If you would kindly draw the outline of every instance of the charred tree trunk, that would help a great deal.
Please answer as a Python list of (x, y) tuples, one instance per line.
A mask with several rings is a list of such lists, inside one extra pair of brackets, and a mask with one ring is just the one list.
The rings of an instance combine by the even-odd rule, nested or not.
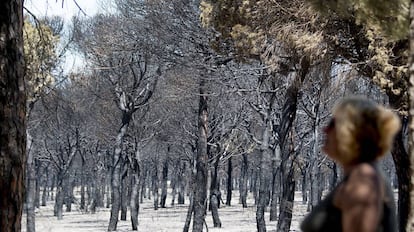
[(282, 231), (287, 232), (290, 230), (292, 215), (293, 215), (294, 197), (295, 183), (294, 174), (293, 159), (294, 153), (293, 144), (290, 145), (291, 148), (285, 153), (286, 155), (282, 159), (281, 169), (281, 173), (283, 177), (282, 189), (282, 193), (280, 205), (280, 210), (278, 222), (277, 227), (277, 231)]
[(66, 183), (63, 189), (64, 189), (65, 202), (66, 208), (66, 212), (71, 212), (71, 208), (73, 200), (73, 182), (70, 177), (67, 178), (65, 178), (67, 185)]
[(84, 171), (85, 169), (85, 165), (84, 154), (81, 154), (81, 174), (80, 172), (81, 178), (81, 195), (80, 206), (80, 210), (85, 210), (85, 179), (85, 175)]
[(221, 228), (221, 222), (219, 217), (218, 210), (220, 203), (221, 197), (221, 193), (219, 189), (218, 172), (218, 168), (219, 162), (220, 160), (218, 156), (216, 155), (213, 160), (214, 160), (214, 164), (212, 168), (211, 169), (211, 173), (210, 194), (210, 203), (209, 207), (212, 213), (213, 223), (214, 227), (218, 227)]
[(111, 183), (112, 173), (113, 169), (111, 155), (109, 151), (106, 151), (106, 161), (107, 165), (106, 176), (106, 186), (105, 190), (106, 200), (106, 208), (110, 208), (111, 207), (112, 199)]
[(207, 150), (208, 126), (208, 113), (207, 96), (205, 90), (205, 80), (201, 77), (199, 88), (199, 100), (198, 123), (198, 138), (197, 142), (196, 165), (195, 182), (193, 186), (194, 194), (194, 208), (193, 227), (193, 231), (202, 232), (205, 219), (207, 191), (207, 177), (208, 173), (207, 168), (207, 161), (208, 157)]
[(240, 174), (240, 183), (239, 187), (240, 195), (240, 200), (243, 208), (247, 208), (247, 202), (248, 184), (247, 186), (248, 180), (248, 175), (247, 177), (248, 169), (248, 161), (247, 154), (243, 154), (242, 163)]
[(280, 187), (280, 170), (278, 167), (280, 162), (281, 156), (280, 146), (276, 146), (274, 151), (274, 156), (272, 159), (272, 193), (271, 197), (270, 214), (270, 221), (276, 221), (277, 219), (277, 206), (279, 205)]
[(54, 216), (56, 216), (58, 220), (62, 220), (63, 218), (63, 211), (64, 197), (64, 193), (63, 188), (61, 183), (59, 183), (59, 182), (63, 182), (58, 180), (58, 185), (56, 187), (56, 193), (54, 211)]
[(112, 194), (112, 203), (111, 210), (110, 219), (108, 227), (108, 231), (116, 231), (118, 222), (119, 212), (121, 205), (121, 175), (121, 169), (123, 165), (122, 149), (123, 141), (125, 135), (128, 128), (129, 123), (131, 119), (131, 113), (125, 112), (123, 114), (123, 122), (121, 127), (118, 133), (116, 140), (115, 150), (113, 158), (113, 162), (112, 179), (111, 184)]
[[(166, 206), (167, 190), (168, 172), (168, 160), (167, 158), (164, 162), (162, 172), (161, 189), (161, 195), (160, 206), (161, 208), (165, 208)], [(168, 152), (170, 148), (168, 146)]]
[(21, 231), (21, 222), (24, 198), (24, 194), (26, 155), (26, 98), (23, 68), (23, 41), (22, 37), (23, 15), (23, 0), (5, 0), (0, 2), (0, 83), (1, 87), (0, 92), (0, 173), (0, 227), (3, 232)]
[(158, 210), (159, 204), (159, 185), (158, 168), (158, 162), (154, 164), (155, 166), (155, 167), (152, 173), (152, 184), (153, 198), (153, 202), (154, 210)]
[(143, 199), (146, 198), (146, 192), (145, 190), (146, 186), (146, 182), (147, 170), (146, 170), (144, 165), (143, 164), (143, 169), (139, 172), (143, 174), (140, 175), (140, 180), (139, 184), (140, 188), (140, 201), (138, 202), (143, 203)]
[(228, 161), (227, 176), (228, 174), (227, 181), (227, 190), (226, 201), (226, 205), (229, 206), (231, 205), (232, 193), (233, 188), (232, 181), (233, 180), (232, 175), (233, 168), (232, 163), (232, 157), (229, 157)]
[(185, 226), (184, 224), (183, 232), (189, 232), (190, 225), (192, 216), (194, 211), (194, 206), (193, 201), (194, 203), (193, 196), (190, 196), (190, 200), (188, 201), (190, 201), (186, 217)]
[(256, 214), (257, 232), (265, 232), (266, 230), (265, 218), (264, 215), (269, 201), (270, 195), (269, 189), (270, 183), (269, 176), (270, 170), (271, 156), (268, 144), (269, 138), (269, 120), (265, 118), (265, 125), (263, 129), (262, 144), (260, 150), (260, 179), (259, 194)]
[[(271, 168), (270, 166), (272, 158), (271, 150), (269, 144), (271, 135), (269, 134), (273, 131), (272, 126), (271, 116), (273, 104), (275, 100), (276, 95), (277, 94), (273, 93), (268, 100), (268, 105), (266, 105), (266, 112), (262, 116), (263, 124), (262, 131), (262, 135), (260, 149), (260, 174), (259, 199), (258, 201), (256, 215), (257, 231), (262, 232), (266, 231), (265, 219), (264, 214), (267, 206), (268, 206), (270, 198), (270, 182), (269, 173), (271, 173)], [(274, 82), (272, 84), (275, 90)]]
[(123, 172), (123, 173), (121, 177), (121, 190), (122, 188), (121, 195), (121, 216), (120, 220), (125, 221), (127, 220), (127, 210), (128, 204), (131, 202), (128, 200), (129, 190), (129, 180), (128, 169), (126, 165), (124, 165)]
[(186, 164), (187, 163), (183, 162), (179, 170), (179, 178), (177, 179), (177, 183), (178, 187), (177, 189), (178, 195), (178, 204), (185, 204), (185, 173), (184, 175), (186, 168)]
[[(413, 171), (410, 170), (410, 156), (406, 149), (404, 145), (404, 133), (402, 129), (396, 136), (391, 153), (392, 155), (395, 166), (398, 179), (398, 206), (399, 224), (400, 226), (399, 231), (404, 232), (408, 229), (408, 231), (414, 231), (414, 224), (411, 229), (405, 228), (406, 225), (411, 226), (408, 220), (409, 218), (410, 212), (414, 199), (410, 199), (410, 191), (412, 191), (413, 181), (409, 182)], [(401, 115), (401, 121), (406, 124), (406, 119)], [(412, 143), (409, 147), (409, 149), (413, 149), (414, 145)], [(394, 104), (390, 98), (390, 100), (391, 107)], [(414, 138), (412, 137), (408, 139), (411, 141)], [(412, 131), (408, 133), (413, 133)]]
[(289, 144), (289, 133), (292, 127), (293, 122), (296, 118), (296, 114), (298, 98), (298, 94), (304, 80), (309, 71), (310, 62), (308, 57), (305, 56), (300, 59), (300, 68), (293, 82), (286, 91), (286, 100), (282, 109), (282, 116), (279, 131), (279, 139), (281, 151), (281, 180), (283, 181), (282, 186), (283, 186), (277, 227), (277, 231), (282, 232), (288, 232), (290, 228), (292, 218), (292, 214), (294, 193), (294, 185), (295, 183), (292, 171), (293, 167), (293, 161), (291, 149), (291, 144)]
[(176, 190), (177, 183), (176, 185), (177, 179), (176, 181), (177, 177), (175, 176), (173, 176), (171, 180), (171, 181), (170, 185), (172, 190), (171, 197), (171, 205), (174, 206), (175, 204), (176, 197), (177, 193), (177, 188)]
[(36, 177), (35, 186), (35, 195), (34, 206), (37, 208), (41, 207), (40, 206), (40, 195), (41, 189), (40, 191), (41, 181), (41, 175), (40, 171), (41, 167), (40, 161), (37, 159), (34, 160), (35, 168), (35, 179)]
[(135, 158), (137, 159), (133, 159), (133, 161), (131, 165), (131, 195), (130, 204), (131, 218), (132, 230), (138, 230), (138, 219), (139, 207), (139, 203), (140, 177), (140, 170), (138, 161), (138, 157)]
[(26, 222), (27, 222), (26, 227), (27, 232), (35, 232), (35, 194), (36, 188), (35, 190), (36, 181), (35, 160), (33, 152), (30, 149), (31, 140), (29, 136), (27, 143), (28, 143), (29, 150), (28, 148), (27, 164), (27, 171), (28, 185), (26, 188), (26, 213), (27, 217)]
[[(410, 225), (408, 218), (410, 213), (410, 209), (412, 202), (410, 199), (410, 190), (412, 189), (413, 183), (410, 183), (411, 173), (410, 168), (408, 165), (410, 161), (409, 155), (406, 150), (404, 146), (403, 132), (402, 131), (397, 134), (392, 151), (391, 152), (395, 164), (396, 172), (398, 179), (398, 205), (399, 225)], [(404, 231), (407, 229), (402, 226), (399, 231)], [(414, 231), (414, 225), (412, 230), (407, 231)], [(412, 149), (412, 147), (409, 148)]]
[(48, 193), (48, 188), (47, 181), (45, 181), (43, 189), (42, 196), (41, 206), (46, 206), (47, 199)]

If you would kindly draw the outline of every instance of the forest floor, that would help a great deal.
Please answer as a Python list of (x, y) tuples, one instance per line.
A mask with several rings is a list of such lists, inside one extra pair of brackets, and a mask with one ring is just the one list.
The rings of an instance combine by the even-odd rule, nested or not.
[[(107, 231), (110, 213), (110, 209), (106, 208), (99, 208), (95, 214), (86, 213), (79, 210), (79, 205), (74, 204), (72, 207), (72, 212), (64, 212), (62, 220), (58, 220), (53, 214), (53, 203), (51, 200), (47, 205), (36, 210), (36, 231), (41, 232), (90, 232)], [(188, 199), (184, 205), (179, 205), (171, 206), (169, 203), (166, 208), (161, 208), (154, 210), (152, 200), (144, 199), (144, 202), (140, 204), (139, 216), (138, 218), (139, 222), (138, 231), (153, 232), (181, 232), (185, 223), (188, 205)], [(233, 232), (250, 232), (257, 231), (255, 216), (256, 207), (250, 198), (248, 202), (248, 208), (242, 208), (241, 204), (238, 204), (238, 192), (233, 192), (232, 206), (221, 205), (219, 212), (220, 219), (222, 223), (222, 228), (214, 228), (212, 220), (211, 212), (207, 212), (206, 221), (209, 232), (216, 232), (220, 231)], [(302, 199), (298, 191), (295, 196), (295, 199), (291, 231), (299, 231), (299, 224), (306, 212), (306, 205), (302, 204)], [(119, 221), (117, 229), (121, 232), (132, 231), (129, 212), (128, 211), (127, 221)], [(266, 223), (267, 231), (276, 232), (276, 221), (269, 221), (269, 212), (266, 212)], [(22, 221), (22, 231), (26, 232), (26, 216), (24, 213)], [(170, 203), (171, 199), (167, 198), (167, 202)]]

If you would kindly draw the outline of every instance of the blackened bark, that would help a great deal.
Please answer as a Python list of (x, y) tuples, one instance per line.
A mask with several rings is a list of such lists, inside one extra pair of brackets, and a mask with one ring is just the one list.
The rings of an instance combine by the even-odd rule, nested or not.
[(55, 212), (54, 216), (56, 216), (58, 220), (62, 220), (63, 218), (63, 211), (64, 197), (64, 193), (63, 189), (62, 184), (58, 184), (56, 187), (56, 192), (55, 205), (54, 212)]
[[(403, 130), (402, 130), (396, 135), (391, 152), (395, 166), (398, 179), (398, 205), (399, 231), (404, 232), (407, 230), (406, 226), (410, 226), (408, 220), (412, 203), (410, 200), (410, 191), (413, 189), (410, 180), (412, 172), (410, 170), (410, 156), (404, 145), (405, 141), (404, 137), (405, 137)], [(400, 106), (402, 99), (399, 97), (393, 96), (388, 93), (389, 99), (389, 103), (392, 108), (396, 108)], [(406, 116), (400, 115), (400, 119), (404, 127), (406, 127), (408, 122)], [(413, 149), (410, 145), (408, 149)], [(409, 136), (409, 145), (411, 140)], [(409, 134), (413, 132), (409, 132)]]
[(112, 201), (110, 218), (108, 227), (108, 231), (116, 231), (121, 203), (121, 173), (121, 168), (124, 162), (121, 152), (122, 152), (122, 148), (123, 140), (128, 128), (129, 122), (131, 118), (131, 114), (124, 111), (123, 119), (123, 123), (124, 122), (119, 131), (116, 139), (115, 150), (113, 158), (113, 166), (111, 183), (112, 195)]
[(20, 231), (24, 197), (26, 150), (26, 97), (24, 81), (23, 64), (23, 43), (22, 36), (23, 14), (23, 0), (5, 0), (0, 2), (0, 99), (0, 210), (0, 226), (1, 230), (6, 232), (13, 231)]
[(308, 57), (305, 56), (300, 59), (300, 68), (292, 84), (288, 88), (286, 92), (286, 99), (282, 109), (282, 114), (279, 131), (279, 139), (281, 151), (281, 167), (282, 193), (280, 204), (279, 214), (277, 227), (277, 231), (282, 232), (287, 232), (289, 231), (292, 218), (292, 214), (294, 193), (294, 183), (295, 185), (294, 177), (292, 173), (293, 165), (293, 157), (291, 157), (294, 153), (292, 150), (293, 142), (288, 140), (290, 131), (293, 123), (296, 117), (297, 104), (299, 91), (309, 71), (310, 65), (310, 61)]
[(65, 191), (65, 196), (66, 212), (71, 212), (71, 208), (74, 197), (73, 194), (73, 182), (69, 176), (68, 178), (64, 178), (66, 179), (68, 184), (64, 186), (66, 187), (64, 189)]
[(208, 111), (207, 98), (205, 90), (205, 80), (201, 78), (199, 86), (199, 100), (198, 123), (198, 138), (197, 142), (196, 163), (196, 170), (194, 183), (193, 187), (194, 193), (194, 209), (193, 226), (193, 230), (198, 232), (203, 231), (203, 227), (205, 220), (206, 205), (207, 191), (207, 161), (208, 157), (207, 152), (208, 124)]
[(232, 162), (232, 157), (229, 157), (228, 161), (227, 176), (227, 192), (226, 201), (226, 205), (229, 206), (231, 205), (232, 193), (233, 188), (232, 181), (233, 181), (232, 174), (233, 169)]
[(269, 220), (272, 221), (276, 221), (277, 219), (277, 206), (279, 205), (279, 201), (278, 201), (280, 194), (280, 172), (278, 168), (277, 167), (276, 162), (272, 161), (272, 192), (271, 196), (270, 213)]
[[(410, 161), (409, 156), (404, 146), (403, 132), (401, 130), (397, 135), (393, 145), (393, 148), (391, 152), (395, 164), (396, 172), (398, 179), (398, 205), (399, 225), (408, 225), (409, 211), (412, 203), (410, 200), (410, 189), (412, 189), (412, 183), (410, 183), (411, 173), (409, 165)], [(406, 228), (400, 227), (399, 231), (404, 232), (406, 231)]]
[[(167, 158), (164, 162), (162, 172), (161, 189), (161, 193), (160, 206), (161, 208), (165, 208), (166, 206), (167, 190), (168, 172), (168, 160)], [(168, 150), (169, 152), (169, 147)]]
[(218, 167), (220, 160), (218, 156), (215, 156), (214, 160), (214, 164), (212, 168), (211, 169), (211, 173), (210, 194), (210, 205), (209, 209), (211, 210), (212, 214), (213, 221), (214, 227), (221, 227), (221, 222), (219, 217), (218, 210), (220, 203), (221, 197), (221, 193), (219, 188), (218, 171)]
[(47, 181), (45, 181), (43, 189), (42, 196), (41, 206), (46, 206), (47, 198), (48, 194), (48, 190)]
[[(33, 152), (29, 150), (27, 158), (27, 169), (28, 185), (26, 189), (27, 193), (26, 198), (26, 209), (27, 221), (26, 228), (27, 232), (35, 232), (35, 194), (36, 176), (35, 165), (34, 156)], [(31, 142), (29, 138), (28, 143), (29, 145)]]
[(147, 171), (144, 166), (140, 173), (143, 173), (140, 176), (140, 180), (139, 184), (140, 188), (140, 201), (138, 202), (143, 203), (143, 199), (146, 198), (146, 190), (145, 192), (146, 185), (146, 181)]
[(179, 174), (178, 177), (177, 182), (178, 188), (177, 186), (178, 198), (178, 204), (185, 204), (185, 176), (186, 164), (187, 163), (183, 162), (179, 170)]
[(189, 230), (190, 225), (192, 216), (194, 211), (194, 202), (193, 204), (194, 200), (192, 195), (191, 194), (189, 202), (190, 201), (186, 217), (185, 226), (184, 224), (183, 232), (188, 232)]
[(222, 224), (221, 225), (221, 221), (219, 217), (218, 210), (219, 203), (221, 196), (220, 192), (214, 191), (212, 194), (211, 192), (210, 199), (211, 210), (212, 214), (214, 228), (215, 227), (221, 228)]
[(85, 175), (84, 170), (85, 172), (85, 163), (84, 154), (81, 154), (81, 174), (80, 172), (81, 178), (81, 195), (80, 206), (80, 210), (84, 210), (85, 208)]
[(129, 177), (127, 167), (124, 167), (123, 174), (121, 177), (121, 215), (120, 220), (125, 221), (127, 220), (127, 209), (130, 202), (128, 198), (129, 188)]
[(248, 179), (247, 175), (248, 169), (248, 161), (247, 154), (243, 154), (242, 157), (242, 164), (240, 172), (240, 183), (239, 187), (240, 193), (240, 200), (243, 208), (247, 208), (247, 199), (248, 185), (247, 187)]
[(140, 187), (139, 183), (140, 180), (139, 175), (140, 177), (140, 172), (138, 160), (137, 161), (138, 157), (137, 158), (137, 159), (134, 159), (131, 165), (131, 195), (130, 204), (131, 218), (132, 230), (138, 230), (138, 223), (139, 203), (139, 191)]
[(270, 198), (270, 188), (269, 190), (270, 182), (269, 175), (270, 169), (270, 165), (271, 153), (268, 145), (269, 137), (269, 125), (270, 121), (266, 119), (265, 123), (265, 127), (261, 130), (263, 130), (262, 143), (260, 150), (260, 178), (259, 195), (256, 214), (257, 232), (266, 232), (266, 227), (264, 214)]
[(262, 135), (260, 149), (260, 173), (259, 200), (257, 206), (256, 216), (257, 230), (260, 232), (266, 232), (265, 218), (264, 216), (265, 210), (269, 203), (270, 199), (270, 186), (271, 188), (269, 173), (271, 173), (271, 168), (272, 152), (269, 145), (269, 141), (271, 137), (270, 133), (272, 126), (271, 115), (273, 104), (277, 95), (273, 92), (268, 102), (267, 109), (265, 114), (263, 118), (263, 122)]
[(40, 191), (41, 181), (41, 177), (40, 170), (41, 168), (40, 161), (37, 159), (34, 160), (35, 168), (35, 191), (34, 206), (37, 208), (41, 207), (40, 206), (40, 195), (41, 189)]
[(153, 198), (153, 202), (154, 210), (158, 210), (159, 204), (159, 186), (158, 169), (158, 163), (155, 164), (155, 169), (153, 170), (152, 177), (152, 182)]

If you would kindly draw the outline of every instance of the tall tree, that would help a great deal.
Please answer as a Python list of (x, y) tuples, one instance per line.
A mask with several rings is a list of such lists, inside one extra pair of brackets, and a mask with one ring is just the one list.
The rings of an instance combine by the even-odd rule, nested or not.
[(26, 97), (24, 81), (22, 26), (23, 27), (23, 0), (6, 0), (0, 2), (0, 83), (1, 87), (0, 92), (0, 172), (0, 227), (2, 231), (21, 231), (21, 219), (23, 206), (24, 186), (24, 171), (26, 159)]
[(35, 231), (35, 212), (36, 188), (41, 183), (37, 183), (36, 168), (36, 158), (32, 149), (30, 149), (31, 145), (31, 124), (39, 125), (36, 123), (31, 123), (31, 114), (36, 102), (49, 91), (54, 81), (52, 74), (52, 70), (56, 67), (58, 59), (57, 58), (56, 49), (58, 40), (51, 28), (41, 21), (36, 21), (36, 26), (26, 17), (23, 29), (24, 43), (25, 67), (25, 76), (27, 87), (27, 103), (28, 107), (27, 112), (27, 128), (28, 140), (27, 161), (26, 171), (27, 175), (26, 198), (26, 207), (27, 219), (26, 228), (28, 232), (32, 232)]
[(413, 127), (414, 121), (414, 111), (411, 109), (414, 109), (414, 0), (412, 0), (410, 6), (410, 16), (409, 39), (409, 45), (410, 49), (409, 56), (409, 85), (410, 83), (409, 90), (410, 117), (409, 128), (410, 128), (409, 135), (409, 147), (411, 174), (410, 172), (411, 178), (409, 187), (410, 193), (410, 198), (409, 213), (407, 221), (408, 221), (406, 231), (413, 232), (414, 230), (414, 193), (413, 195), (414, 189), (413, 190), (414, 182), (414, 177), (413, 173), (414, 167), (414, 131)]

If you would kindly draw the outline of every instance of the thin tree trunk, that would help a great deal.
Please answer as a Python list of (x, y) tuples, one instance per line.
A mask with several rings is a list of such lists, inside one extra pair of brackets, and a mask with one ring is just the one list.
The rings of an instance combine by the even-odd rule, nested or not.
[(46, 206), (48, 191), (47, 181), (45, 181), (43, 189), (42, 196), (41, 206)]
[(155, 165), (156, 167), (154, 171), (153, 169), (152, 180), (153, 198), (153, 202), (154, 210), (158, 210), (159, 204), (159, 186), (158, 169), (158, 163), (156, 163)]
[(65, 192), (66, 193), (64, 193), (66, 197), (65, 196), (66, 208), (66, 212), (71, 212), (71, 208), (73, 200), (73, 182), (69, 176), (67, 179), (66, 177), (67, 182), (67, 186), (66, 184), (64, 188)]
[(185, 224), (183, 230), (183, 232), (189, 232), (190, 225), (192, 216), (194, 211), (194, 203), (193, 196), (190, 196), (190, 200), (188, 201), (190, 201), (189, 206), (187, 212), (187, 214)]
[(205, 90), (205, 81), (202, 76), (200, 80), (199, 91), (199, 100), (198, 123), (198, 139), (197, 143), (196, 164), (195, 182), (193, 186), (194, 194), (194, 208), (193, 227), (193, 231), (199, 232), (203, 231), (203, 227), (205, 220), (206, 204), (207, 192), (207, 179), (208, 175), (207, 166), (207, 161), (208, 157), (207, 150), (208, 126), (208, 113), (207, 96)]
[(176, 178), (175, 176), (173, 180), (171, 180), (171, 186), (172, 190), (171, 197), (171, 205), (173, 206), (175, 205), (175, 201), (177, 193), (176, 184)]
[(257, 205), (256, 218), (257, 228), (258, 232), (266, 232), (266, 227), (264, 214), (270, 199), (270, 182), (269, 173), (271, 173), (271, 168), (270, 166), (272, 158), (271, 151), (269, 147), (270, 132), (270, 128), (272, 128), (272, 124), (270, 117), (274, 100), (275, 100), (276, 95), (274, 92), (269, 99), (269, 105), (266, 105), (267, 109), (263, 119), (262, 137), (261, 141), (260, 150), (260, 173), (259, 200)]
[[(124, 173), (121, 178), (121, 190), (122, 188), (121, 195), (121, 216), (120, 220), (125, 221), (127, 220), (127, 209), (129, 203), (130, 205), (130, 200), (128, 200), (129, 190), (129, 184), (127, 183), (131, 182), (129, 180), (128, 170), (124, 170)], [(124, 169), (129, 169), (126, 167), (124, 167)]]
[(80, 210), (84, 210), (85, 208), (85, 176), (84, 172), (85, 168), (85, 161), (83, 155), (81, 155), (81, 187), (81, 197), (80, 206)]
[(64, 194), (62, 184), (58, 184), (56, 187), (56, 191), (55, 206), (55, 217), (56, 215), (58, 220), (62, 220), (63, 218), (63, 210), (64, 198)]
[(247, 208), (247, 201), (248, 187), (247, 182), (248, 184), (248, 178), (247, 174), (248, 170), (248, 161), (247, 154), (243, 154), (242, 164), (240, 174), (240, 184), (239, 186), (241, 203), (243, 208)]
[[(29, 150), (27, 158), (27, 169), (28, 181), (28, 185), (26, 189), (27, 193), (26, 198), (26, 207), (27, 221), (26, 228), (27, 232), (35, 232), (35, 194), (36, 176), (34, 156), (33, 152)], [(28, 139), (28, 144), (31, 144), (31, 139)]]
[(107, 162), (106, 179), (106, 208), (110, 208), (111, 207), (112, 199), (112, 190), (111, 192), (112, 183), (111, 181), (113, 168), (112, 165), (114, 164), (110, 164), (111, 162), (107, 160), (110, 160), (110, 154), (108, 150), (106, 153)]
[(131, 119), (131, 115), (124, 111), (123, 120), (123, 124), (121, 127), (117, 136), (115, 150), (113, 160), (113, 166), (111, 186), (112, 186), (112, 203), (111, 210), (110, 219), (108, 227), (108, 231), (116, 231), (121, 203), (120, 201), (121, 195), (120, 191), (121, 183), (121, 168), (123, 164), (123, 159), (121, 154), (122, 150), (123, 139), (126, 133), (130, 119)]
[(133, 163), (131, 166), (131, 185), (132, 187), (130, 203), (131, 218), (132, 230), (138, 230), (138, 222), (139, 204), (139, 200), (140, 180), (140, 171), (138, 161), (137, 162), (138, 156), (137, 159), (133, 159)]
[(280, 147), (278, 146), (277, 145), (273, 151), (274, 152), (274, 156), (272, 160), (272, 193), (271, 197), (270, 214), (270, 221), (276, 221), (277, 219), (277, 207), (279, 203), (278, 198), (279, 200), (280, 192), (280, 170), (278, 167), (280, 164), (281, 154)]
[[(90, 186), (91, 192), (91, 197), (88, 197), (88, 201), (91, 202), (87, 205), (90, 205), (90, 212), (93, 214), (97, 213), (96, 212), (96, 208), (97, 208), (100, 196), (100, 190), (98, 187), (97, 181), (96, 180), (92, 180)], [(86, 206), (85, 209), (86, 213), (88, 210), (88, 206)]]
[(218, 172), (218, 165), (220, 160), (218, 156), (217, 155), (214, 159), (214, 164), (212, 168), (211, 169), (211, 173), (210, 194), (210, 209), (212, 213), (213, 223), (214, 227), (221, 227), (221, 222), (219, 217), (218, 210), (221, 198), (221, 194), (219, 189)]
[(222, 224), (221, 225), (221, 221), (219, 217), (218, 210), (220, 194), (220, 193), (215, 192), (210, 195), (210, 200), (211, 210), (212, 214), (213, 222), (214, 227), (221, 228)]
[[(162, 171), (161, 194), (160, 206), (161, 208), (165, 208), (166, 206), (167, 190), (168, 172), (168, 159), (166, 159), (164, 163)], [(168, 146), (168, 152), (170, 148)]]
[[(414, 164), (414, 160), (409, 159), (413, 159), (413, 155), (410, 156), (407, 152), (404, 146), (404, 139), (403, 134), (404, 132), (400, 131), (396, 136), (391, 153), (395, 164), (396, 173), (398, 177), (398, 204), (399, 226), (399, 231), (401, 232), (410, 231), (408, 232), (414, 231), (414, 225), (411, 225), (414, 218), (414, 212), (412, 208), (413, 206), (414, 199), (410, 199), (410, 191), (412, 191), (414, 182), (412, 175), (412, 171), (410, 170), (409, 163)], [(409, 144), (410, 154), (414, 154), (414, 144)], [(409, 137), (409, 141), (413, 142), (412, 141), (413, 137)], [(409, 135), (414, 132), (412, 130)]]
[(179, 175), (178, 174), (179, 178), (178, 177), (177, 181), (178, 189), (177, 187), (178, 196), (178, 204), (185, 204), (185, 177), (184, 173), (186, 168), (186, 165), (184, 161), (181, 166), (180, 164)]
[(35, 168), (35, 195), (34, 206), (37, 208), (41, 207), (40, 206), (40, 187), (41, 183), (40, 166), (40, 161), (37, 159), (34, 160)]
[(0, 2), (0, 83), (1, 87), (0, 92), (0, 136), (1, 140), (0, 145), (0, 227), (3, 232), (21, 231), (21, 224), (24, 198), (25, 192), (24, 188), (25, 180), (26, 150), (26, 99), (24, 78), (23, 43), (22, 35), (23, 17), (23, 0), (4, 0)]
[(279, 214), (277, 227), (277, 231), (282, 232), (287, 232), (289, 231), (292, 218), (292, 214), (294, 193), (294, 183), (295, 185), (294, 177), (292, 173), (293, 165), (293, 158), (289, 157), (295, 153), (291, 151), (293, 146), (287, 139), (292, 136), (288, 134), (291, 130), (293, 122), (296, 118), (296, 114), (299, 90), (309, 71), (310, 62), (308, 57), (305, 56), (300, 59), (300, 69), (293, 82), (286, 91), (286, 99), (282, 110), (282, 114), (279, 131), (280, 143), (282, 159), (281, 160), (281, 179), (283, 183), (281, 200)]
[(269, 147), (268, 148), (269, 135), (268, 124), (269, 122), (266, 118), (265, 122), (265, 126), (263, 129), (262, 143), (260, 151), (260, 178), (259, 197), (256, 214), (257, 232), (266, 232), (266, 227), (264, 214), (269, 201), (270, 195), (269, 189), (270, 181), (268, 175), (270, 171), (270, 163), (271, 157)]
[(226, 201), (226, 205), (229, 206), (231, 205), (232, 193), (233, 188), (232, 183), (233, 178), (232, 177), (233, 166), (232, 165), (232, 157), (229, 157), (228, 161), (227, 176), (227, 190)]
[[(147, 172), (147, 170), (145, 169), (141, 171), (142, 175), (140, 177), (140, 184), (139, 182), (140, 188), (140, 203), (143, 203), (143, 198), (146, 198), (146, 194), (145, 187), (146, 189), (145, 185)], [(144, 168), (146, 167), (142, 167)]]

